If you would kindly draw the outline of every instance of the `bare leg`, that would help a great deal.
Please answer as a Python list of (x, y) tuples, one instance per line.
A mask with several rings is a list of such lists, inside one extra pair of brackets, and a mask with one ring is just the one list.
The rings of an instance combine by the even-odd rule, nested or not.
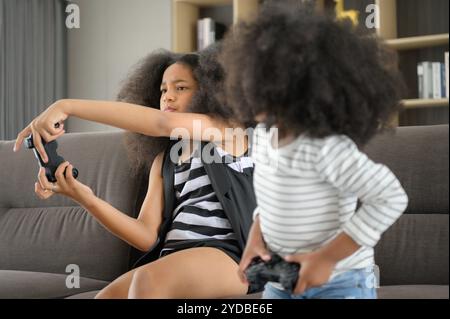
[(123, 274), (112, 282), (107, 286), (100, 291), (95, 297), (95, 299), (128, 299), (128, 293), (131, 281), (136, 270), (137, 270), (143, 266), (134, 269)]
[(238, 266), (235, 261), (222, 251), (216, 248), (204, 247), (199, 247), (180, 251), (173, 253), (141, 267), (137, 269), (133, 276), (129, 290), (128, 298), (217, 298), (241, 295), (247, 292), (248, 287), (240, 281), (237, 274)]

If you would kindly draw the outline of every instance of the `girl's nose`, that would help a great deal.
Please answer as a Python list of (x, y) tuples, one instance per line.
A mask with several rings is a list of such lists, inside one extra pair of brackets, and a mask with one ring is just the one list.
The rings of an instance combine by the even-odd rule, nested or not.
[(162, 100), (167, 101), (174, 101), (175, 97), (174, 94), (171, 93), (173, 92), (167, 91), (165, 95), (164, 94), (164, 99)]
[(166, 94), (163, 99), (164, 102), (172, 101), (175, 99), (171, 96)]

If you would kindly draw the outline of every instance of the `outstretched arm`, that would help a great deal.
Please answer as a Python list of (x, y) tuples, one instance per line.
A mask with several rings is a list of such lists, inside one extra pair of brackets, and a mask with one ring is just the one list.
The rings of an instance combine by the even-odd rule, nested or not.
[(62, 100), (60, 108), (69, 116), (74, 116), (79, 118), (113, 126), (126, 130), (151, 136), (169, 136), (174, 129), (181, 128), (185, 128), (192, 135), (194, 128), (194, 121), (200, 121), (202, 129), (215, 128), (221, 128), (221, 122), (213, 119), (209, 116), (202, 114), (166, 112), (144, 106), (121, 102), (107, 101), (79, 100)]
[[(34, 144), (45, 162), (47, 157), (42, 145), (41, 136), (45, 141), (49, 142), (64, 134), (64, 128), (63, 123), (69, 116), (73, 116), (83, 119), (117, 127), (126, 130), (151, 136), (170, 136), (177, 129), (181, 129), (193, 139), (203, 139), (215, 141), (219, 138), (222, 140), (225, 136), (225, 124), (221, 121), (203, 114), (183, 113), (164, 112), (144, 106), (121, 102), (109, 101), (77, 100), (68, 99), (57, 101), (30, 123), (23, 131), (18, 134), (14, 149), (16, 151), (20, 149), (24, 139), (31, 134), (33, 134)], [(211, 129), (218, 130), (222, 135), (218, 137), (203, 135), (203, 133)], [(194, 133), (200, 133), (200, 136), (194, 136)], [(196, 126), (202, 130), (195, 130)]]

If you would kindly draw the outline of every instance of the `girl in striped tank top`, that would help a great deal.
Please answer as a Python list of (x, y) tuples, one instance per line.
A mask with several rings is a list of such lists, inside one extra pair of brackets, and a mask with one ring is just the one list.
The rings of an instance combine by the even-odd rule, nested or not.
[[(172, 214), (173, 221), (170, 230), (166, 236), (165, 243), (160, 255), (164, 256), (173, 252), (192, 247), (215, 247), (224, 251), (236, 261), (240, 262), (241, 251), (235, 234), (219, 200), (214, 190), (201, 158), (201, 146), (198, 147), (187, 161), (177, 163), (175, 168), (174, 185), (176, 200), (176, 206)], [(253, 162), (251, 158), (245, 155), (237, 158), (218, 147), (215, 148), (223, 164), (238, 174), (251, 174), (253, 170)]]
[[(269, 251), (280, 254), (286, 261), (300, 263), (299, 277), (293, 292), (287, 291), (278, 283), (268, 283), (263, 294), (264, 298), (375, 298), (374, 267), (374, 248), (380, 237), (400, 216), (406, 208), (408, 199), (397, 178), (386, 166), (372, 162), (360, 149), (378, 132), (387, 125), (400, 104), (400, 82), (398, 72), (383, 59), (389, 56), (374, 37), (360, 37), (350, 26), (316, 14), (312, 5), (287, 2), (270, 2), (262, 9), (258, 18), (250, 24), (242, 25), (224, 45), (224, 66), (227, 71), (226, 95), (242, 119), (255, 118), (259, 123), (254, 134), (252, 157), (255, 161), (255, 174), (254, 183), (257, 200), (253, 224), (240, 266), (240, 276), (245, 283), (245, 271), (253, 257), (258, 256), (265, 260), (270, 259)], [(357, 199), (362, 204), (357, 209)]]
[[(217, 61), (218, 47), (211, 47), (199, 54), (177, 54), (161, 51), (150, 54), (135, 70), (119, 93), (119, 102), (105, 101), (61, 100), (52, 105), (19, 134), (16, 145), (20, 145), (24, 137), (32, 132), (38, 146), (41, 135), (54, 140), (64, 133), (62, 122), (70, 115), (118, 127), (135, 133), (128, 133), (126, 141), (132, 163), (138, 174), (148, 174), (148, 182), (138, 218), (133, 218), (119, 211), (96, 196), (90, 188), (67, 174), (65, 180), (51, 185), (44, 174), (40, 174), (36, 189), (38, 196), (45, 200), (56, 193), (70, 197), (81, 205), (112, 233), (144, 253), (133, 268), (119, 277), (98, 293), (97, 298), (214, 298), (241, 295), (253, 290), (246, 284), (241, 282), (237, 276), (238, 266), (251, 223), (252, 213), (256, 205), (252, 183), (253, 163), (247, 155), (247, 138), (244, 124), (235, 120), (233, 112), (213, 95), (222, 89), (223, 72)], [(210, 150), (215, 160), (211, 162), (204, 157), (192, 152), (190, 139), (194, 140), (195, 125), (199, 122), (205, 143), (200, 144), (200, 150)], [(187, 142), (181, 153), (173, 158), (170, 153), (179, 145), (168, 138), (181, 129), (188, 133)], [(226, 128), (242, 128), (229, 135), (224, 135)], [(68, 162), (61, 164), (59, 170), (72, 170)], [(221, 135), (206, 135), (212, 129), (219, 131)], [(61, 123), (60, 129), (52, 129), (57, 122)], [(151, 169), (147, 163), (153, 158)]]

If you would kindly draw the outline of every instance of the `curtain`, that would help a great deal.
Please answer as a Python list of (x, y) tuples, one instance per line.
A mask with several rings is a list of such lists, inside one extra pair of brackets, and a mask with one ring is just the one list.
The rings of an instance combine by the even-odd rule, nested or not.
[(66, 38), (65, 13), (66, 1), (60, 0), (0, 0), (0, 140), (7, 140), (14, 139), (19, 132), (35, 117), (53, 102), (66, 96)]

